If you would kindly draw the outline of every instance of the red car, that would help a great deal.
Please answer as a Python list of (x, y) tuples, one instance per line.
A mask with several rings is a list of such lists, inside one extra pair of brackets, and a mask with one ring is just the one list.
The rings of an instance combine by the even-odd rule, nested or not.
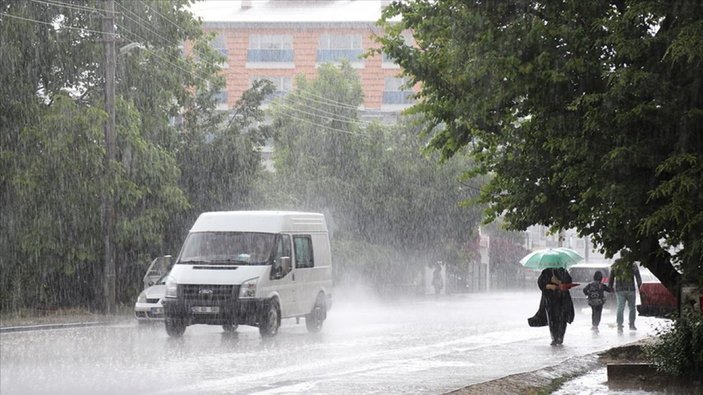
[(639, 272), (642, 278), (642, 285), (640, 288), (640, 296), (641, 302), (637, 307), (640, 316), (646, 316), (667, 317), (671, 314), (677, 312), (678, 306), (678, 302), (676, 297), (647, 269), (642, 267)]

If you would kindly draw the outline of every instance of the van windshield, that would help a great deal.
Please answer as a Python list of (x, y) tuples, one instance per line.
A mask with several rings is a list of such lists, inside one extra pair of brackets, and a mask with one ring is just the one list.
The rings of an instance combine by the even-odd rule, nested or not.
[(177, 264), (202, 264), (225, 265), (265, 265), (270, 264), (276, 234), (247, 232), (198, 232), (189, 234), (185, 242)]

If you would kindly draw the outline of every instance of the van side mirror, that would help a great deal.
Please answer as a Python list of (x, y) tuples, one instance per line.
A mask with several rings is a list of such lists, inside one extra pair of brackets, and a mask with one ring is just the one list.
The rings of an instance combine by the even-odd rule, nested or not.
[(284, 273), (287, 273), (291, 271), (291, 258), (289, 257), (282, 257), (280, 258), (281, 262), (281, 265)]
[(274, 279), (279, 279), (284, 277), (290, 272), (291, 268), (291, 257), (281, 257), (275, 260), (274, 260), (271, 272), (271, 277)]

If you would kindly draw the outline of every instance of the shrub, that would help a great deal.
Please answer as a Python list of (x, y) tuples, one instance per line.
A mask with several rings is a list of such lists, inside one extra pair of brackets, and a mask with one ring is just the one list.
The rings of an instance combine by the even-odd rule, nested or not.
[(685, 312), (675, 320), (671, 328), (658, 332), (658, 339), (652, 344), (644, 348), (645, 352), (655, 365), (658, 370), (676, 376), (700, 380), (700, 372), (703, 372), (703, 315), (691, 312)]

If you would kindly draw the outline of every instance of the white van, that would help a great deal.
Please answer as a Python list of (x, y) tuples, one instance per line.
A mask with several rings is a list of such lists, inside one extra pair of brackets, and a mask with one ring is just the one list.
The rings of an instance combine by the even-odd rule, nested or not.
[(258, 326), (261, 336), (276, 336), (282, 318), (304, 317), (308, 331), (315, 332), (320, 330), (331, 305), (332, 273), (330, 244), (324, 215), (317, 213), (274, 211), (232, 211), (228, 212), (210, 212), (201, 214), (192, 227), (166, 281), (166, 292), (163, 302), (166, 332), (171, 336), (181, 336), (188, 325), (197, 324), (222, 325), (225, 331), (234, 331), (239, 324)]

